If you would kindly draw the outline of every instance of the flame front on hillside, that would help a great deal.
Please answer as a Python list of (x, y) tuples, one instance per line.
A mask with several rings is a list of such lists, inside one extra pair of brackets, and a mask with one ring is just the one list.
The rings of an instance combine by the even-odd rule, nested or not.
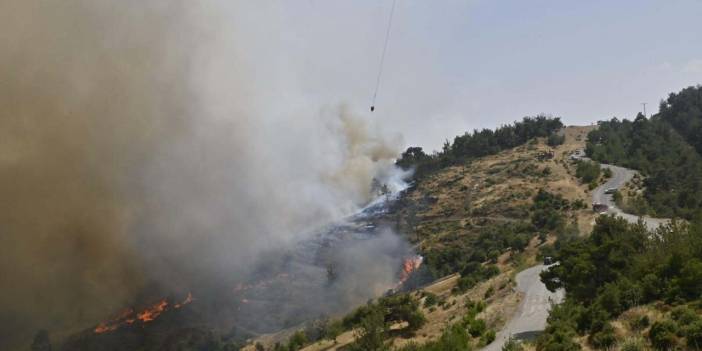
[(420, 268), (423, 262), (424, 258), (420, 255), (416, 255), (414, 256), (405, 258), (403, 264), (403, 268), (400, 274), (400, 279), (396, 287), (397, 288), (401, 287), (410, 277), (410, 276)]
[[(155, 320), (162, 314), (170, 309), (169, 306), (171, 306), (166, 299), (163, 299), (158, 302), (138, 312), (131, 308), (126, 309), (113, 319), (100, 323), (94, 330), (95, 333), (100, 334), (117, 330), (119, 327), (127, 325), (131, 325), (138, 321), (143, 323), (147, 323)], [(173, 304), (172, 309), (179, 309), (184, 306), (191, 303), (193, 300), (192, 294), (188, 293), (187, 297), (182, 302)]]

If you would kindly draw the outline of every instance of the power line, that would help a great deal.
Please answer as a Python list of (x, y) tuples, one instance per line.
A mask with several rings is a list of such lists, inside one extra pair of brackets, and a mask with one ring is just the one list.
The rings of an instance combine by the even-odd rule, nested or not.
[(381, 78), (383, 70), (384, 62), (389, 40), (391, 29), (394, 12), (396, 4), (396, 0), (393, 0), (387, 28), (382, 52), (381, 57), (379, 69), (371, 105), (370, 109), (372, 113), (375, 108), (375, 104)]

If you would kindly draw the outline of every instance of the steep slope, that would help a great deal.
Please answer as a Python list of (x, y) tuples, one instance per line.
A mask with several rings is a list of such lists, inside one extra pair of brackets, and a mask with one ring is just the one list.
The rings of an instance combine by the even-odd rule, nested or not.
[[(406, 193), (386, 220), (407, 236), (425, 258), (422, 270), (407, 282), (417, 288), (410, 294), (421, 302), (421, 310), (427, 322), (412, 335), (391, 333), (389, 342), (397, 348), (414, 343), (422, 344), (442, 337), (449, 325), (460, 323), (470, 314), (476, 302), (484, 307), (470, 318), (484, 321), (486, 330), (471, 339), (475, 347), (488, 344), (522, 304), (524, 292), (516, 290), (515, 274), (537, 264), (540, 250), (551, 245), (558, 236), (575, 236), (590, 229), (594, 216), (588, 205), (590, 196), (586, 187), (575, 177), (570, 155), (585, 146), (585, 137), (592, 127), (569, 127), (560, 132), (566, 138), (563, 144), (554, 147), (548, 146), (546, 138), (535, 139), (524, 145), (457, 165), (446, 167), (423, 177)], [(358, 335), (358, 330), (348, 330), (337, 336), (336, 341), (322, 340), (308, 345), (304, 350), (335, 350), (350, 346)], [(250, 350), (257, 341), (264, 347), (273, 349), (276, 342), (284, 345), (291, 332), (266, 336), (251, 341)], [(537, 274), (526, 284), (539, 283)], [(435, 283), (423, 285), (424, 281), (434, 279)]]

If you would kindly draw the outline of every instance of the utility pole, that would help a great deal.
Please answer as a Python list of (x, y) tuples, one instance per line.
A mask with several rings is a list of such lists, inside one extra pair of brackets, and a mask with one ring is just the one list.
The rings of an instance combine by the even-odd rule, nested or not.
[(641, 103), (643, 106), (643, 113), (644, 117), (647, 117), (646, 111), (646, 107), (647, 103), (643, 102), (645, 103)]

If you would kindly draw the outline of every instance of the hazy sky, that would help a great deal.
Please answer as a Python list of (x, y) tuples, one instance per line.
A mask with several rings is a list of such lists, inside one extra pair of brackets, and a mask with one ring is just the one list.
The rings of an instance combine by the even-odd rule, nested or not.
[(375, 82), (391, 0), (357, 1), (306, 0), (251, 5), (246, 27), (262, 40), (255, 49), (278, 58), (261, 64), (260, 69), (294, 85), (281, 85), (277, 95), (282, 108), (290, 108), (284, 101), (320, 106), (344, 103), (376, 120), (377, 126), (386, 132), (402, 134), (406, 144), (418, 144), (431, 149), (438, 148), (444, 139), (474, 128), (493, 127), (519, 119), (524, 116), (545, 113), (561, 116), (566, 124), (585, 124), (612, 116), (632, 118), (641, 108), (640, 102), (648, 102), (648, 112), (656, 112), (659, 101), (670, 92), (702, 82), (702, 31), (698, 25), (702, 14), (702, 1), (420, 1), (398, 0), (376, 112), (371, 115), (367, 111)]

